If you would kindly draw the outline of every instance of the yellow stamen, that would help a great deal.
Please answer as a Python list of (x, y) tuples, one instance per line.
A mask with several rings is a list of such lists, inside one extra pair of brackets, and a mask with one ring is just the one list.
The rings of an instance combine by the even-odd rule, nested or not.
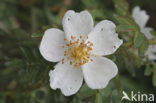
[(88, 35), (86, 38), (88, 39)]
[(76, 37), (75, 36), (71, 36), (71, 39), (75, 39)]
[(62, 64), (64, 64), (64, 59), (62, 59)]
[[(65, 58), (71, 62), (69, 62), (74, 68), (78, 68), (86, 63), (90, 60), (91, 61), (93, 61), (93, 59), (90, 59), (90, 55), (91, 55), (90, 51), (92, 50), (93, 42), (92, 44), (89, 40), (86, 44), (85, 41), (86, 40), (82, 39), (82, 36), (79, 37), (81, 38), (77, 38), (77, 40), (75, 36), (71, 36), (71, 39), (68, 44), (65, 45), (68, 47), (67, 50), (64, 51), (64, 56), (68, 56)], [(62, 59), (62, 63), (64, 63), (64, 59)], [(67, 39), (65, 38), (64, 39), (67, 43)], [(65, 48), (65, 46), (62, 46), (62, 48)], [(88, 35), (86, 38), (88, 39)]]
[(64, 41), (67, 42), (67, 39), (65, 38), (64, 37)]

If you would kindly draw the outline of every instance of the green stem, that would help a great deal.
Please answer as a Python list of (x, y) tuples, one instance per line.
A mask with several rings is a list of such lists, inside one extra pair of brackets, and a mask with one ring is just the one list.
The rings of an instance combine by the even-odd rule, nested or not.
[(95, 103), (102, 103), (102, 97), (99, 92), (100, 91), (96, 90), (96, 94)]

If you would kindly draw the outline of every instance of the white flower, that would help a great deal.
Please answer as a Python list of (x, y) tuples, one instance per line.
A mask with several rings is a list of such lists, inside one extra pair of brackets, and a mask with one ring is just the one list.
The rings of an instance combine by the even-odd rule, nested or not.
[(121, 45), (123, 41), (119, 39), (117, 34), (115, 31), (115, 25), (112, 21), (104, 20), (99, 23), (93, 28), (93, 21), (92, 17), (88, 11), (83, 11), (79, 13), (70, 10), (65, 13), (65, 14), (63, 18), (63, 26), (64, 32), (60, 30), (55, 28), (49, 29), (46, 31), (42, 39), (40, 46), (40, 51), (43, 57), (47, 60), (53, 62), (60, 62), (54, 67), (55, 69), (50, 71), (49, 73), (50, 79), (50, 85), (52, 89), (56, 89), (59, 88), (65, 96), (68, 96), (76, 93), (80, 88), (83, 82), (83, 78), (84, 78), (88, 86), (93, 89), (100, 89), (106, 87), (110, 79), (111, 79), (116, 75), (118, 70), (116, 65), (113, 61), (101, 56), (113, 54), (117, 49)]
[[(137, 24), (140, 26), (141, 32), (143, 32), (147, 38), (148, 39), (154, 39), (155, 37), (149, 32), (153, 29), (152, 28), (148, 27), (146, 27), (146, 24), (149, 19), (149, 15), (147, 14), (145, 10), (140, 10), (140, 7), (137, 6), (133, 9), (132, 14), (132, 15)], [(148, 48), (148, 49), (145, 54), (146, 55), (148, 56), (150, 60), (156, 60), (156, 55), (153, 53), (156, 53), (156, 45), (150, 45)]]

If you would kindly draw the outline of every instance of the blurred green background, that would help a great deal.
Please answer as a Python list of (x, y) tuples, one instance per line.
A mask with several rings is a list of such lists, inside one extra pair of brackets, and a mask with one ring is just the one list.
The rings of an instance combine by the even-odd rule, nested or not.
[[(132, 91), (144, 93), (149, 93), (156, 94), (156, 66), (155, 61), (150, 61), (144, 54), (148, 47), (147, 45), (156, 44), (155, 40), (150, 41), (144, 37), (140, 37), (140, 29), (131, 16), (131, 12), (134, 7), (138, 5), (143, 9), (147, 11), (150, 16), (147, 26), (151, 27), (156, 30), (156, 0), (88, 0), (0, 0), (0, 103), (121, 103), (122, 92), (123, 90), (129, 93)], [(54, 68), (52, 67), (57, 63), (52, 63), (45, 61), (39, 52), (38, 47), (43, 34), (46, 29), (56, 27), (62, 29), (62, 18), (65, 12), (70, 9), (74, 10), (78, 12), (84, 10), (88, 10), (92, 14), (95, 24), (100, 21), (104, 19), (112, 20), (117, 26), (117, 32), (121, 35), (119, 35), (123, 40), (125, 36), (129, 38), (129, 41), (124, 40), (124, 44), (120, 47), (116, 53), (108, 57), (112, 59), (117, 65), (119, 69), (118, 75), (110, 82), (106, 88), (99, 90), (93, 90), (89, 89), (85, 83), (83, 85), (77, 94), (69, 97), (66, 97), (61, 94), (60, 90), (52, 90), (49, 85), (49, 70)], [(128, 27), (123, 27), (122, 24), (128, 24)], [(153, 29), (152, 34), (156, 36), (156, 33)], [(130, 30), (125, 32), (126, 29), (130, 29)]]

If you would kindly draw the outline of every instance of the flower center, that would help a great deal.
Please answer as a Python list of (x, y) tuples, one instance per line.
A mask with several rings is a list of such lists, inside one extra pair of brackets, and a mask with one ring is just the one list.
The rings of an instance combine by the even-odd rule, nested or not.
[(70, 65), (73, 65), (74, 68), (78, 68), (82, 65), (88, 62), (88, 61), (92, 61), (94, 60), (89, 57), (91, 57), (91, 53), (93, 44), (89, 41), (86, 43), (85, 42), (86, 39), (88, 39), (88, 36), (84, 39), (83, 40), (81, 35), (79, 38), (74, 37), (76, 36), (71, 36), (71, 39), (69, 43), (67, 43), (67, 39), (66, 38), (64, 39), (66, 43), (66, 45), (61, 47), (64, 48), (66, 47), (67, 48), (64, 52), (64, 56), (67, 57), (62, 59), (62, 64), (64, 64), (64, 60), (67, 59), (70, 61)]

